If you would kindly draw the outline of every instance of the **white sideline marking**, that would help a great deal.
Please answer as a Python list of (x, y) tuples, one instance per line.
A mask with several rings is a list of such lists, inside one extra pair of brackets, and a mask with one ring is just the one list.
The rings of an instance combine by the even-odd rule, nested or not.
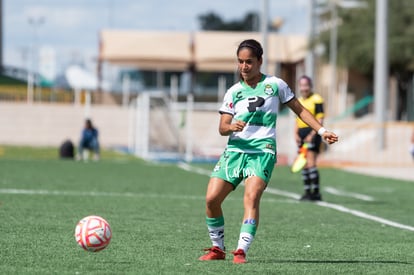
[(356, 198), (364, 201), (374, 201), (374, 198), (370, 196), (357, 193), (348, 192), (336, 189), (337, 188), (329, 187), (325, 187), (324, 190), (325, 191), (328, 193), (340, 196)]
[(186, 171), (193, 172), (195, 172), (202, 175), (210, 176), (211, 173), (212, 172), (201, 168), (195, 167), (192, 166), (188, 164), (183, 162), (179, 162), (178, 165), (178, 167)]
[[(19, 189), (0, 189), (0, 194), (30, 195), (37, 195), (72, 196), (95, 196), (126, 197), (146, 198), (165, 199), (190, 200), (195, 200), (204, 201), (206, 196), (175, 195), (173, 194), (161, 195), (163, 194), (139, 193), (132, 193), (128, 192), (124, 193), (108, 192), (88, 192), (70, 191), (48, 190)], [(267, 198), (262, 201), (274, 203), (297, 203), (294, 201), (285, 199), (281, 200), (271, 198)], [(228, 200), (237, 200), (241, 201), (241, 198), (228, 198)]]
[(268, 187), (265, 190), (266, 193), (269, 193), (282, 196), (288, 197), (295, 200), (299, 200), (301, 196), (295, 193), (290, 192), (281, 190)]
[[(365, 213), (361, 211), (351, 209), (341, 205), (326, 202), (322, 201), (321, 200), (313, 203), (320, 206), (330, 208), (341, 212), (346, 213), (365, 219), (373, 221), (393, 227), (402, 229), (412, 231), (414, 232), (414, 227), (412, 226), (402, 224), (389, 220), (376, 216)], [(265, 192), (282, 196), (297, 200), (300, 198), (300, 195), (295, 193), (285, 191), (273, 188), (267, 187), (265, 190)], [(199, 168), (192, 168), (189, 164), (180, 163), (178, 166), (183, 169), (189, 171), (194, 172), (205, 175), (207, 170)], [(197, 172), (202, 170), (202, 173)]]
[(74, 196), (108, 196), (131, 197), (157, 198), (178, 199), (182, 199), (201, 200), (205, 198), (204, 196), (174, 195), (171, 194), (167, 195), (158, 194), (140, 193), (135, 193), (127, 192), (123, 193), (109, 192), (96, 192), (92, 191), (88, 192), (70, 191), (47, 190), (13, 189), (0, 189), (0, 194), (10, 194), (33, 195), (41, 195)]
[(347, 213), (366, 219), (374, 221), (390, 226), (411, 231), (414, 231), (414, 227), (402, 224), (395, 222), (376, 216), (365, 213), (361, 211), (355, 210), (339, 205), (321, 201), (320, 201), (315, 204), (325, 207), (337, 210), (341, 212)]

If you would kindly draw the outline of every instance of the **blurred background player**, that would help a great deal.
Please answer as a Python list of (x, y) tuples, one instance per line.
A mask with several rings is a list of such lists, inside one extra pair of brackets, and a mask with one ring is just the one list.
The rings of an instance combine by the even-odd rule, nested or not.
[(243, 202), (244, 206), (244, 213), (237, 248), (233, 253), (233, 263), (242, 264), (246, 262), (246, 254), (255, 236), (259, 223), (259, 207), (261, 197), (271, 177), (276, 160), (276, 124), (278, 107), (280, 102), (285, 104), (314, 129), (329, 143), (337, 142), (338, 138), (335, 134), (327, 130), (315, 119), (313, 115), (302, 106), (286, 83), (281, 79), (274, 76), (268, 76), (261, 73), (263, 49), (258, 41), (250, 39), (242, 42), (237, 49), (238, 69), (241, 77), (240, 81), (227, 90), (220, 110), (219, 133), (223, 136), (229, 136), (226, 148), (212, 172), (208, 185), (206, 195), (206, 222), (212, 246), (206, 249), (207, 253), (198, 259), (204, 261), (225, 259), (224, 234), (224, 218), (221, 205), (225, 198), (244, 180), (245, 185)]
[[(306, 164), (302, 170), (302, 173), (304, 185), (304, 193), (300, 200), (321, 200), (320, 187), (320, 178), (317, 166), (317, 157), (319, 153), (322, 139), (320, 135), (301, 119), (297, 117), (295, 125), (295, 133), (294, 133), (296, 142), (299, 148), (305, 143), (308, 145), (306, 157)], [(312, 87), (312, 79), (306, 75), (299, 78), (299, 88), (301, 95), (299, 98), (300, 103), (316, 118), (321, 125), (323, 125), (324, 113), (324, 103), (323, 99), (320, 95), (313, 92)]]
[(80, 143), (79, 141), (78, 155), (77, 159), (80, 160), (84, 159), (86, 161), (87, 157), (84, 150), (86, 149), (93, 153), (94, 155), (94, 160), (99, 160), (100, 156), (100, 148), (98, 138), (98, 130), (95, 128), (90, 119), (85, 120), (85, 125), (82, 131), (81, 136)]

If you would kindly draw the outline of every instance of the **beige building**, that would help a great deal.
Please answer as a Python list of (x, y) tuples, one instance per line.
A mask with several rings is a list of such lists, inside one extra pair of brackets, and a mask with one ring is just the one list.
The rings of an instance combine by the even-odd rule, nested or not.
[[(100, 35), (100, 43), (99, 60), (102, 66), (109, 65), (133, 66), (143, 70), (166, 71), (186, 71), (193, 63), (198, 72), (236, 73), (237, 69), (235, 52), (239, 43), (250, 38), (260, 41), (261, 37), (260, 33), (254, 32), (225, 32), (221, 31), (177, 32), (132, 31), (118, 30), (103, 30)], [(305, 36), (295, 35), (282, 35), (269, 32), (267, 49), (264, 54), (268, 64), (267, 73), (280, 75), (284, 79), (294, 88), (296, 76), (303, 73), (303, 66), (307, 51), (307, 40)]]

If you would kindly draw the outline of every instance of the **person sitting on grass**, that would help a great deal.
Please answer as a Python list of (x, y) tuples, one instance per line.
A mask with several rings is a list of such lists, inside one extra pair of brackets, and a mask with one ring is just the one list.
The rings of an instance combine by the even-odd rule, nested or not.
[(93, 125), (91, 119), (86, 119), (84, 128), (82, 131), (81, 138), (79, 143), (78, 154), (78, 160), (86, 160), (87, 158), (84, 154), (84, 150), (87, 149), (94, 153), (94, 160), (99, 160), (100, 156), (100, 148), (98, 138), (98, 131)]

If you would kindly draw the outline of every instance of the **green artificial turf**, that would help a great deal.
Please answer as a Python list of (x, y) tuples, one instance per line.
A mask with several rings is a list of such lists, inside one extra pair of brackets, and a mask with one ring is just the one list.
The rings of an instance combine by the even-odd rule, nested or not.
[[(0, 274), (414, 274), (414, 232), (386, 225), (312, 203), (304, 203), (284, 196), (265, 193), (262, 198), (260, 226), (253, 244), (248, 254), (248, 265), (233, 265), (231, 252), (225, 261), (201, 262), (197, 259), (210, 244), (205, 223), (204, 196), (208, 179), (206, 175), (180, 169), (176, 164), (160, 164), (147, 162), (128, 156), (111, 153), (98, 162), (82, 162), (58, 160), (53, 149), (8, 148), (0, 159)], [(372, 197), (374, 201), (363, 201), (352, 197), (338, 196), (323, 192), (324, 201), (359, 211), (410, 226), (414, 226), (413, 182), (363, 176), (335, 169), (324, 168), (320, 170), (323, 187), (329, 186), (344, 191), (364, 194)], [(76, 223), (83, 217), (91, 214), (102, 216), (110, 223), (113, 235), (110, 245), (104, 250), (96, 253), (86, 252), (77, 245), (74, 235)], [(244, 188), (241, 186), (224, 201), (226, 247), (228, 252), (236, 248), (243, 210), (242, 197)], [(288, 167), (276, 167), (269, 188), (302, 194), (300, 174), (291, 174)], [(202, 169), (211, 170), (212, 165), (202, 165)]]

